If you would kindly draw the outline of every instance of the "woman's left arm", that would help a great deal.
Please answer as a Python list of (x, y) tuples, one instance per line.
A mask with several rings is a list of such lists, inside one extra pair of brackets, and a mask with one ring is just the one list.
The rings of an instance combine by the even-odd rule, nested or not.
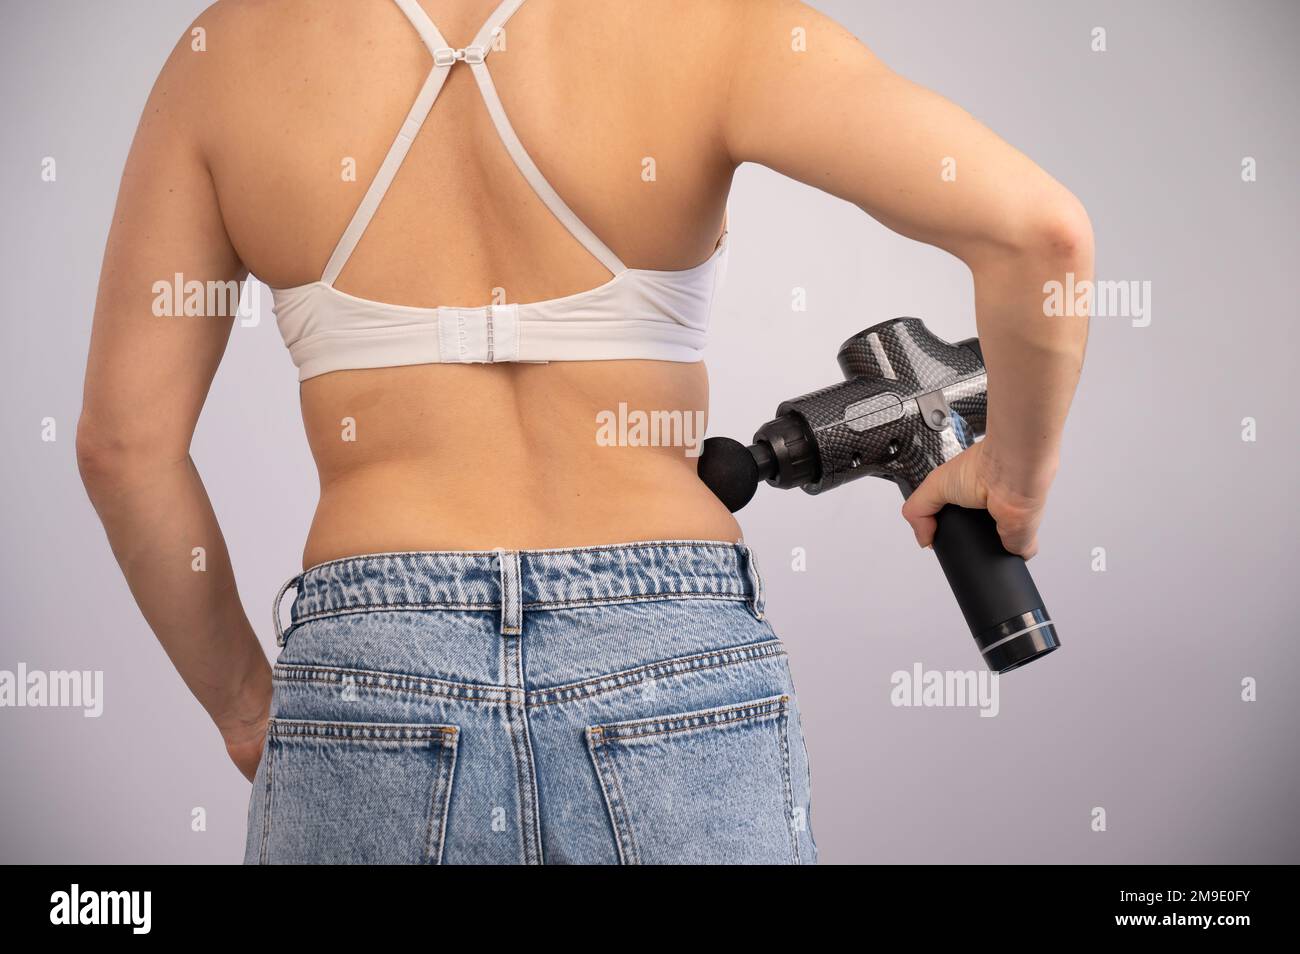
[(198, 281), (204, 289), (227, 290), (247, 274), (226, 233), (203, 148), (206, 92), (188, 35), (178, 43), (150, 95), (125, 168), (101, 273), (76, 444), (80, 474), (137, 604), (184, 681), (215, 722), (237, 767), (250, 779), (258, 762), (269, 707), (271, 680), (269, 663), (241, 606), (224, 538), (188, 448), (234, 321), (233, 295), (203, 295), (204, 301), (227, 299), (214, 313), (185, 316), (184, 300), (168, 302), (162, 288)]

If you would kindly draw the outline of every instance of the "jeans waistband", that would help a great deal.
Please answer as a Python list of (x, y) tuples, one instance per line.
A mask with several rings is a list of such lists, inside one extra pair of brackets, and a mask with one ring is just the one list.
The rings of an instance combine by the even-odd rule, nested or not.
[[(426, 551), (374, 554), (344, 558), (315, 566), (287, 580), (276, 596), (274, 614), (277, 643), (282, 646), (290, 629), (309, 620), (353, 612), (431, 609), (500, 610), (503, 635), (518, 634), (525, 611), (659, 599), (702, 598), (744, 601), (759, 620), (764, 616), (763, 583), (752, 549), (743, 544), (703, 541), (656, 541), (562, 549), (469, 551)], [(289, 587), (296, 587), (287, 630), (280, 623), (280, 604)]]

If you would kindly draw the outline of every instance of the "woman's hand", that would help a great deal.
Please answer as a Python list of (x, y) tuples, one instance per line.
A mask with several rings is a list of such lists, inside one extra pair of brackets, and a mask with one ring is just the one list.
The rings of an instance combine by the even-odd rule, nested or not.
[(257, 771), (265, 741), (271, 702), (271, 686), (268, 667), (266, 672), (258, 671), (257, 676), (240, 695), (237, 703), (216, 720), (229, 756), (241, 773), (251, 782)]
[(238, 769), (250, 782), (254, 779), (261, 757), (266, 735), (266, 722), (264, 721), (259, 729), (249, 729), (247, 733), (240, 737), (225, 736), (225, 743), (228, 754)]
[(975, 444), (933, 471), (907, 499), (902, 509), (902, 516), (911, 524), (919, 546), (932, 546), (937, 526), (936, 515), (947, 503), (973, 509), (987, 509), (995, 521), (1004, 548), (1029, 560), (1037, 551), (1037, 534), (1051, 481), (1055, 474), (1055, 462), (1035, 468), (1030, 475), (1012, 477), (986, 440)]

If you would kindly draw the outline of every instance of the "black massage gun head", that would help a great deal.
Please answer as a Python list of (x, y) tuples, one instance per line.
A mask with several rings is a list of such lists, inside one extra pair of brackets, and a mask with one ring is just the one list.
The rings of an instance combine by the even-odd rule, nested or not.
[(760, 481), (760, 468), (753, 448), (749, 448), (737, 441), (726, 437), (714, 437), (705, 439), (697, 466), (698, 476), (732, 513), (739, 511), (752, 499)]
[(748, 446), (724, 436), (705, 439), (697, 467), (698, 476), (733, 513), (739, 511), (752, 499), (759, 483), (765, 481), (782, 488), (803, 487), (817, 479), (816, 448), (801, 419), (795, 416), (784, 416), (764, 424), (755, 436), (754, 443)]

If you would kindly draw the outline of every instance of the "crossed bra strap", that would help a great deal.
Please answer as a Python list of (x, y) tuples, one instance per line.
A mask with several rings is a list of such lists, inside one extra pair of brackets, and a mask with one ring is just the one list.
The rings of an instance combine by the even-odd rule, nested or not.
[(615, 276), (628, 268), (576, 215), (549, 184), (527, 152), (510, 124), (485, 62), (491, 52), (505, 48), (504, 25), (525, 0), (504, 0), (491, 14), (475, 36), (471, 44), (462, 48), (452, 48), (416, 0), (393, 0), (415, 28), (433, 57), (433, 66), (379, 170), (325, 267), (321, 282), (332, 287), (343, 270), (391, 186), (413, 142), (423, 126), (454, 64), (464, 61), (472, 71), (495, 128), (516, 165), (543, 203), (578, 241)]

